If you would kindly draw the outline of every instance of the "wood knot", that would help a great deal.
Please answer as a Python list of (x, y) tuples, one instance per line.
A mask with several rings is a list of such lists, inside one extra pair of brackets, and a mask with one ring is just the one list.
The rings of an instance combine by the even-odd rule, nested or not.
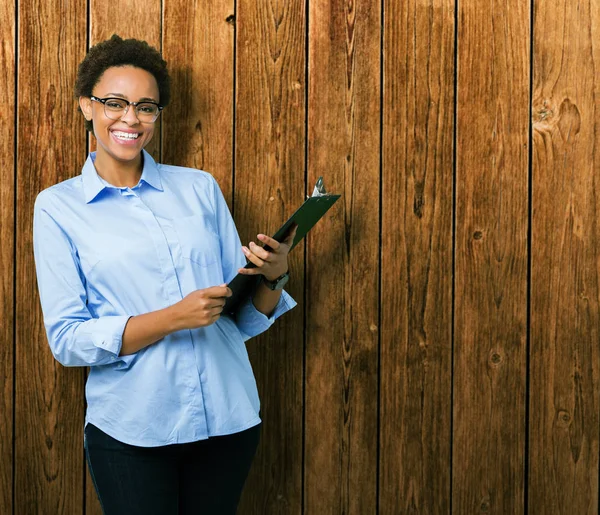
[(569, 426), (571, 421), (571, 417), (568, 411), (564, 410), (559, 410), (557, 413), (557, 425), (560, 427), (567, 427)]
[(541, 106), (534, 107), (532, 116), (534, 123), (543, 123), (545, 124), (551, 121), (554, 115), (554, 111), (551, 106), (551, 102), (550, 99), (543, 99)]
[(561, 104), (559, 111), (558, 124), (558, 129), (563, 141), (567, 142), (572, 141), (575, 136), (580, 132), (581, 124), (581, 115), (576, 105), (571, 102), (569, 98), (565, 98)]
[(493, 350), (490, 353), (489, 358), (489, 362), (491, 366), (495, 368), (499, 366), (503, 363), (503, 357), (502, 355), (499, 351)]
[(483, 233), (480, 231), (475, 231), (473, 235), (473, 238), (476, 240), (481, 240), (483, 237)]
[(225, 20), (228, 24), (235, 25), (235, 16), (234, 14), (230, 14)]

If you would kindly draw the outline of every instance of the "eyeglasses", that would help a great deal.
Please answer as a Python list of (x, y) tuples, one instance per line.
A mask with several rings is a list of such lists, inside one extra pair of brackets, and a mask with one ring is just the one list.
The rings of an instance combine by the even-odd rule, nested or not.
[(99, 98), (94, 96), (90, 96), (91, 100), (104, 104), (104, 113), (109, 119), (118, 120), (127, 114), (129, 106), (133, 106), (136, 116), (141, 123), (154, 123), (160, 114), (164, 107), (154, 102), (148, 101), (130, 102), (121, 98)]

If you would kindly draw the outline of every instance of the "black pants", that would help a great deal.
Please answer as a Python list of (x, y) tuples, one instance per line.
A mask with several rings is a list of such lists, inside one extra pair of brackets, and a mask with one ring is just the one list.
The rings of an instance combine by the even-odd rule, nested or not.
[(199, 515), (224, 515), (235, 514), (240, 495), (258, 445), (260, 434), (260, 425), (236, 434), (212, 438), (196, 442), (155, 447), (140, 447), (122, 443), (108, 435), (95, 426), (88, 423), (85, 429), (85, 449), (88, 466), (104, 515)]

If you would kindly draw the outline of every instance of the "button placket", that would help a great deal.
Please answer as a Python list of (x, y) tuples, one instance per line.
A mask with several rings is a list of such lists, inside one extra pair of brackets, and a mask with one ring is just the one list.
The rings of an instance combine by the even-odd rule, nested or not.
[[(158, 262), (164, 277), (163, 286), (166, 292), (168, 303), (172, 304), (183, 299), (183, 294), (175, 266), (175, 262), (172, 254), (173, 250), (178, 248), (178, 240), (173, 226), (166, 220), (161, 223), (150, 208), (143, 200), (132, 192), (133, 196), (128, 197), (135, 200), (135, 207), (143, 211), (143, 219), (149, 231), (157, 250)], [(182, 366), (185, 370), (185, 374), (190, 378), (190, 391), (189, 408), (196, 414), (195, 419), (203, 422), (202, 432), (208, 434), (208, 425), (205, 396), (199, 371), (197, 366), (192, 335), (191, 331), (187, 331), (186, 340), (190, 343), (187, 347), (193, 359), (185, 360)]]
[(167, 300), (171, 303), (177, 302), (183, 298), (182, 294), (169, 247), (169, 244), (164, 232), (163, 228), (150, 208), (138, 197), (134, 195), (135, 203), (135, 207), (143, 211), (143, 220), (149, 231), (157, 252), (158, 263), (164, 278), (163, 287), (167, 295)]

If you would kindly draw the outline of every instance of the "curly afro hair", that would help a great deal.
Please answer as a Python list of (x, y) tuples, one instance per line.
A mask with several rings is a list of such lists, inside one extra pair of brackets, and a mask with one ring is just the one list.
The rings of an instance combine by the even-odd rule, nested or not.
[[(170, 78), (167, 68), (167, 64), (157, 49), (151, 46), (147, 42), (135, 39), (123, 39), (114, 33), (111, 38), (95, 45), (91, 48), (79, 66), (74, 91), (76, 99), (81, 96), (88, 97), (92, 95), (93, 88), (99, 81), (104, 72), (109, 68), (129, 65), (146, 70), (155, 77), (158, 86), (161, 106), (166, 106), (170, 99)], [(85, 120), (85, 127), (89, 132), (93, 132), (93, 125), (91, 121)]]

